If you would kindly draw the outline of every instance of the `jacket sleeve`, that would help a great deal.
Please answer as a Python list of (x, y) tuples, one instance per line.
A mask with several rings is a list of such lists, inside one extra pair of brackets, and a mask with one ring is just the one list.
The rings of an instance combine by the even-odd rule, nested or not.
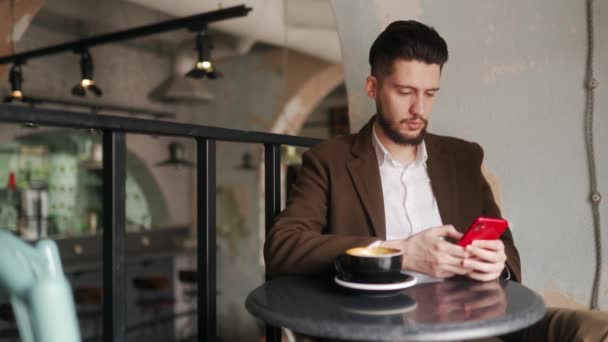
[[(521, 274), (520, 257), (517, 249), (515, 246), (512, 234), (510, 228), (507, 228), (500, 238), (503, 242), (505, 246), (505, 252), (507, 256), (507, 260), (506, 264), (511, 275), (511, 279), (521, 283), (522, 279)], [(482, 173), (480, 177), (483, 201), (483, 208), (482, 215), (490, 217), (502, 217), (500, 210), (496, 202), (491, 188)], [(474, 144), (480, 156), (480, 173), (481, 171), (481, 163), (483, 160), (483, 149), (478, 144)]]
[(267, 274), (271, 276), (290, 274), (315, 274), (331, 272), (333, 268), (333, 262), (336, 256), (353, 247), (369, 245), (378, 239), (372, 237), (329, 234), (328, 224), (329, 202), (330, 196), (340, 194), (331, 194), (331, 181), (327, 164), (322, 160), (330, 156), (321, 157), (321, 153), (313, 149), (303, 153), (302, 167), (297, 179), (291, 190), (286, 207), (276, 218), (266, 239), (264, 247), (264, 255)]

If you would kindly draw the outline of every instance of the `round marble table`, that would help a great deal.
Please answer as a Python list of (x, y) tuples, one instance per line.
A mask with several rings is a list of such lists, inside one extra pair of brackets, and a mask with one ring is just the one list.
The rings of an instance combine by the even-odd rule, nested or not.
[(368, 294), (345, 289), (337, 285), (329, 278), (288, 276), (275, 279), (267, 282), (250, 293), (246, 300), (246, 306), (250, 313), (271, 325), (288, 328), (296, 332), (310, 336), (351, 340), (382, 341), (404, 340), (409, 341), (447, 341), (500, 335), (518, 330), (537, 322), (544, 315), (545, 307), (542, 298), (531, 290), (515, 282), (503, 280), (483, 283), (464, 278), (452, 279), (441, 282), (423, 284), (387, 294)]

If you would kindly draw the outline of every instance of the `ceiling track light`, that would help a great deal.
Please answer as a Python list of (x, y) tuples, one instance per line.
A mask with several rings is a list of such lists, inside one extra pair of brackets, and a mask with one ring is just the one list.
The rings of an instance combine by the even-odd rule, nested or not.
[(170, 20), (119, 31), (104, 34), (69, 42), (62, 43), (16, 54), (4, 56), (0, 56), (0, 64), (17, 63), (25, 64), (25, 62), (34, 59), (64, 52), (82, 51), (82, 50), (96, 46), (139, 38), (156, 34), (163, 33), (180, 29), (187, 29), (191, 31), (199, 31), (209, 23), (248, 15), (252, 8), (240, 5), (199, 14)]
[[(0, 56), (0, 65), (14, 63), (10, 76), (11, 94), (5, 97), (5, 102), (11, 102), (15, 100), (22, 100), (24, 96), (21, 86), (23, 81), (21, 69), (21, 65), (25, 64), (30, 60), (66, 52), (73, 52), (82, 53), (81, 66), (83, 78), (79, 84), (72, 89), (72, 94), (83, 97), (87, 89), (99, 96), (103, 93), (94, 83), (92, 77), (92, 61), (87, 50), (91, 47), (124, 41), (167, 32), (182, 29), (201, 33), (196, 37), (203, 36), (203, 30), (206, 35), (206, 27), (208, 23), (246, 16), (253, 9), (244, 5), (239, 5), (208, 12), (137, 27), (90, 37), (74, 41), (66, 42), (10, 55)], [(202, 70), (207, 70), (203, 75), (212, 78), (220, 77), (219, 71), (215, 70), (211, 61), (206, 62), (202, 60), (197, 64)], [(197, 50), (204, 51), (201, 47), (207, 44), (197, 43)], [(90, 79), (85, 77), (85, 69), (91, 73)], [(210, 54), (210, 48), (206, 53)], [(201, 42), (206, 39), (200, 39)], [(202, 51), (199, 55), (203, 55)]]
[(219, 71), (211, 60), (211, 52), (213, 45), (211, 38), (205, 25), (197, 32), (196, 39), (196, 50), (198, 54), (198, 58), (192, 70), (190, 70), (185, 76), (197, 79), (201, 79), (206, 77), (210, 79), (216, 79), (223, 76), (221, 72)]
[(81, 56), (80, 61), (81, 76), (81, 80), (72, 88), (72, 93), (73, 95), (82, 97), (85, 96), (87, 91), (89, 91), (98, 97), (102, 95), (102, 91), (95, 83), (93, 77), (93, 73), (94, 69), (92, 57), (88, 50), (83, 50), (85, 51), (80, 52)]
[(23, 78), (21, 64), (17, 63), (11, 67), (9, 75), (10, 91), (9, 95), (5, 97), (4, 102), (9, 103), (15, 100), (22, 101), (24, 97), (22, 88)]

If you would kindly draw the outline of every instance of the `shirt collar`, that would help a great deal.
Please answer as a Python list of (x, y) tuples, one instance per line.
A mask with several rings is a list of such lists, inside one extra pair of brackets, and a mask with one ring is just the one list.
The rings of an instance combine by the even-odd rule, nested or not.
[[(372, 141), (379, 165), (382, 166), (385, 162), (389, 162), (395, 166), (404, 167), (404, 165), (398, 161), (394, 160), (390, 153), (383, 145), (380, 141), (376, 134), (375, 129), (376, 123), (374, 122), (372, 129)], [(412, 163), (416, 166), (422, 165), (426, 168), (426, 162), (428, 158), (428, 153), (426, 147), (424, 139), (418, 146), (416, 154), (416, 160)]]

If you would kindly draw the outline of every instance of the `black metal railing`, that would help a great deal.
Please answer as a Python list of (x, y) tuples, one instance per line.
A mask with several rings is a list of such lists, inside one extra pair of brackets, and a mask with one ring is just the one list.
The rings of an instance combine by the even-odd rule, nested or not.
[[(217, 332), (216, 301), (216, 141), (223, 141), (264, 144), (265, 161), (265, 219), (266, 235), (280, 208), (281, 199), (280, 182), (281, 145), (310, 147), (320, 142), (318, 139), (180, 123), (61, 111), (12, 105), (0, 105), (0, 122), (99, 130), (103, 132), (103, 220), (104, 224), (103, 235), (103, 313), (104, 341), (124, 342), (126, 332), (126, 300), (127, 280), (125, 263), (126, 215), (125, 189), (126, 175), (126, 133), (134, 133), (165, 136), (188, 137), (196, 139), (197, 186), (198, 290), (198, 341), (216, 341)], [(268, 326), (266, 330), (268, 341), (281, 341), (280, 329)]]

